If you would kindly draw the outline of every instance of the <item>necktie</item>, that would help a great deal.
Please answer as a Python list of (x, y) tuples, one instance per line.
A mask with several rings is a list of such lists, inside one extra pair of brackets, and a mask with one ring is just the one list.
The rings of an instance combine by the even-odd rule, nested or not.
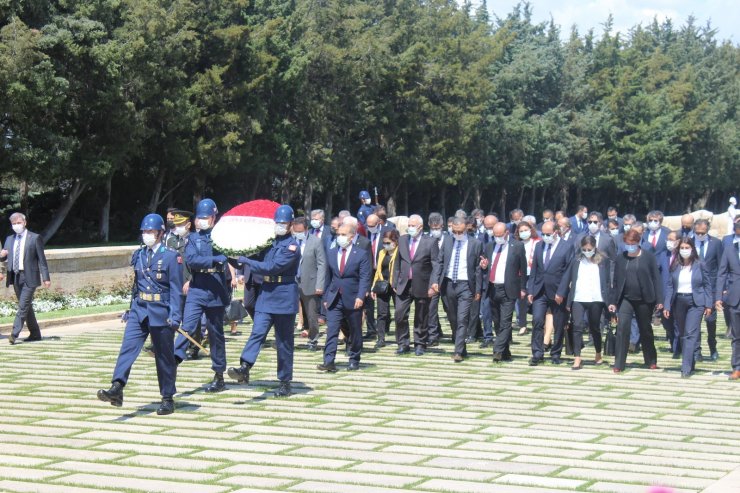
[(457, 243), (455, 253), (453, 268), (452, 279), (453, 283), (457, 282), (459, 265), (460, 261), (460, 254), (462, 245), (462, 241), (458, 240), (457, 239)]
[(501, 252), (503, 248), (503, 244), (496, 247), (498, 249), (495, 256), (492, 266), (490, 274), (489, 279), (491, 283), (494, 283), (496, 275), (497, 266), (500, 258)]
[(705, 255), (704, 253), (705, 251), (704, 245), (705, 247), (705, 243), (704, 241), (700, 241), (699, 254), (700, 258), (703, 259), (704, 259)]
[(347, 251), (346, 248), (343, 248), (339, 267), (340, 273), (342, 276), (345, 268), (346, 260), (346, 255)]
[(377, 254), (377, 233), (372, 233), (372, 238), (371, 242), (373, 258), (373, 264), (374, 268), (376, 266)]
[(301, 256), (299, 262), (299, 263), (296, 274), (296, 278), (300, 279), (301, 268), (303, 260), (302, 249), (302, 240), (298, 240), (298, 249), (300, 253), (301, 251)]
[(315, 236), (319, 237), (318, 236), (320, 235), (320, 231), (319, 229), (315, 229), (314, 232)]
[(551, 250), (552, 244), (548, 244), (547, 243), (546, 248), (544, 263), (544, 267), (547, 267), (549, 263), (551, 256)]
[(153, 255), (153, 251), (150, 249), (148, 249), (147, 252), (147, 266), (148, 268), (151, 264), (152, 259)]
[(653, 232), (652, 234), (652, 238), (651, 243), (654, 249), (656, 247), (657, 243), (657, 233)]
[(20, 254), (22, 245), (21, 244), (21, 235), (17, 235), (14, 246), (14, 252), (13, 267), (16, 274), (20, 271)]
[[(416, 239), (412, 239), (411, 241), (410, 252), (410, 258), (412, 262), (413, 260), (415, 255), (416, 243)], [(408, 278), (412, 280), (413, 274), (413, 270), (410, 266)]]

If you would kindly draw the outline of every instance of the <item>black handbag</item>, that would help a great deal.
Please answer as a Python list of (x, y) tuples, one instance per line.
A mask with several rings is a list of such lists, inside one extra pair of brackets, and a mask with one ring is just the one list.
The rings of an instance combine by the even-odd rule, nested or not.
[(229, 305), (226, 309), (224, 315), (224, 323), (230, 323), (237, 322), (242, 319), (246, 317), (248, 313), (243, 305), (241, 300), (237, 299), (232, 299)]
[(613, 326), (611, 322), (607, 325), (607, 332), (605, 337), (604, 350), (604, 354), (607, 356), (615, 356), (616, 341), (616, 337), (613, 331)]
[(384, 295), (388, 293), (390, 289), (390, 285), (388, 281), (378, 279), (374, 284), (371, 290), (372, 292), (377, 294)]

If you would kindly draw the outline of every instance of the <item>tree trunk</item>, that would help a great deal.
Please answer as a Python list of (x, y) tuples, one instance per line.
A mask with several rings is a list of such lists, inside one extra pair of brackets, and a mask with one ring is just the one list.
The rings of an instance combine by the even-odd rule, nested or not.
[(469, 198), (471, 192), (471, 188), (466, 188), (462, 199), (460, 202), (459, 209), (461, 209), (465, 210), (465, 207)]
[(305, 193), (303, 202), (304, 214), (310, 218), (310, 214), (312, 207), (313, 184), (309, 180), (306, 186)]
[(88, 185), (78, 179), (74, 183), (67, 197), (58, 209), (53, 214), (51, 219), (44, 229), (40, 234), (45, 244), (52, 238), (59, 228), (80, 196), (87, 186)]
[(105, 201), (101, 210), (99, 235), (101, 240), (105, 243), (109, 242), (110, 211), (111, 205), (112, 186), (113, 174), (112, 172), (107, 178), (104, 187)]
[(522, 205), (523, 198), (524, 194), (524, 188), (522, 185), (519, 190), (519, 194), (516, 208), (521, 209)]
[(195, 186), (193, 192), (193, 210), (195, 210), (197, 203), (203, 198), (205, 187), (205, 179), (202, 174), (196, 172), (195, 177)]
[(397, 216), (396, 207), (396, 203), (393, 197), (394, 196), (389, 196), (386, 202), (386, 206), (387, 216), (389, 217), (393, 217)]
[(500, 200), (499, 204), (500, 210), (500, 218), (503, 222), (507, 220), (506, 212), (507, 192), (506, 187), (502, 188)]
[(351, 212), (351, 196), (350, 177), (351, 176), (347, 175), (346, 179), (346, 183), (345, 204), (345, 208)]
[(568, 194), (569, 190), (567, 184), (562, 184), (560, 190), (560, 209), (564, 211), (567, 216), (568, 200)]
[(582, 204), (582, 186), (580, 185), (578, 185), (576, 191), (576, 201), (578, 205)]
[(409, 216), (409, 195), (408, 180), (404, 180), (404, 214), (405, 216)]
[(533, 187), (531, 192), (530, 209), (529, 213), (533, 215), (536, 215), (536, 200), (537, 188)]
[(447, 189), (447, 185), (443, 184), (440, 191), (440, 196), (441, 208), (440, 213), (441, 213), (446, 225), (447, 216), (446, 211)]
[(28, 215), (29, 195), (29, 186), (28, 181), (24, 179), (21, 181), (19, 189), (20, 201), (20, 209), (26, 216)]
[(481, 192), (480, 188), (477, 184), (474, 188), (474, 193), (473, 197), (474, 203), (474, 208), (480, 209), (478, 208), (482, 207), (480, 206), (481, 202)]
[(705, 209), (708, 201), (714, 190), (709, 189), (704, 191), (700, 197), (694, 202), (694, 210)]
[(333, 199), (334, 191), (335, 190), (331, 189), (326, 191), (326, 196), (324, 210), (325, 214), (325, 218), (328, 222), (333, 216), (333, 210), (332, 212), (333, 204)]
[(166, 175), (166, 167), (162, 166), (159, 169), (148, 207), (148, 212), (155, 212), (160, 202), (160, 195), (161, 195), (165, 177)]

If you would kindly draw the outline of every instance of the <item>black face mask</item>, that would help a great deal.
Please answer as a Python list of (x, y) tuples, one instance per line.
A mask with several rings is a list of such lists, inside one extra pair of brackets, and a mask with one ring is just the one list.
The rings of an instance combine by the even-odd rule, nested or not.
[(175, 225), (173, 221), (167, 221), (167, 223), (166, 224), (168, 229), (170, 229), (170, 230), (175, 228)]

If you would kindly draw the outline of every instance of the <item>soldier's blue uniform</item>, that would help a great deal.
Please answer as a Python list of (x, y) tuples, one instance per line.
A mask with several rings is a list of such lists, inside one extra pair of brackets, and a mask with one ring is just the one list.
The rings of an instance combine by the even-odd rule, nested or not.
[[(230, 302), (230, 272), (226, 264), (227, 258), (223, 255), (214, 255), (210, 229), (191, 233), (184, 251), (184, 260), (192, 273), (192, 277), (186, 298), (182, 329), (192, 336), (197, 329), (202, 315), (205, 314), (213, 369), (215, 373), (223, 373), (226, 369), (225, 342), (223, 328), (223, 320), (225, 308)], [(185, 359), (189, 341), (182, 335), (178, 335), (175, 345), (175, 356), (181, 361)]]
[(369, 192), (364, 190), (360, 192), (359, 197), (363, 202), (359, 209), (358, 208), (357, 217), (358, 221), (364, 226), (366, 224), (366, 220), (369, 215), (374, 213), (374, 207), (365, 203), (365, 201), (371, 198)]
[[(112, 379), (112, 389), (98, 391), (98, 398), (115, 406), (121, 406), (123, 399), (122, 389), (127, 383), (132, 366), (140, 353), (148, 336), (151, 335), (156, 357), (156, 367), (160, 393), (163, 399), (163, 404), (156, 414), (168, 414), (174, 411), (173, 396), (176, 392), (176, 376), (177, 366), (173, 348), (174, 332), (181, 322), (182, 266), (180, 258), (177, 252), (157, 243), (150, 248), (145, 246), (135, 251), (131, 260), (135, 275), (130, 308), (125, 319), (126, 325), (121, 346)], [(164, 222), (160, 215), (152, 214), (146, 216), (142, 224), (142, 230), (164, 230)]]

